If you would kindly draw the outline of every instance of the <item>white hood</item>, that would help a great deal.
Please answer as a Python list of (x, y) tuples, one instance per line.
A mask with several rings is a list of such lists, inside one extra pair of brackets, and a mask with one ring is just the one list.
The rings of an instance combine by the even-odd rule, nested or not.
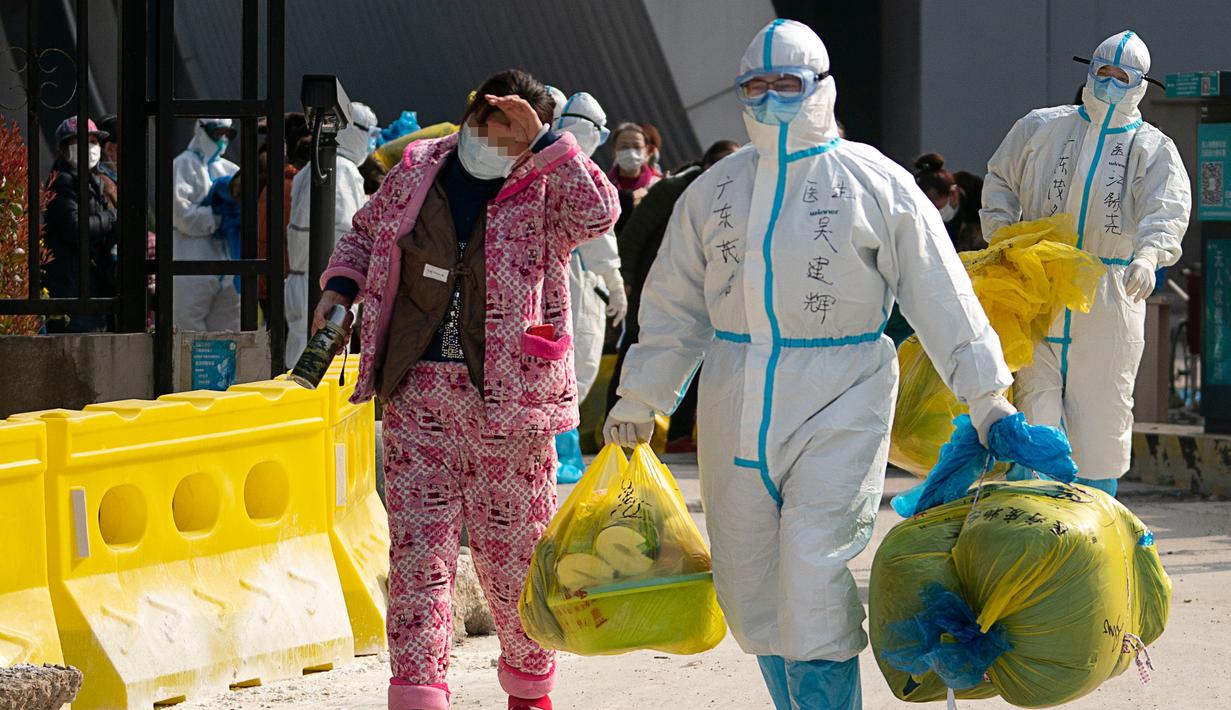
[[(1134, 31), (1120, 31), (1104, 40), (1093, 53), (1092, 58), (1105, 61), (1118, 66), (1126, 66), (1140, 71), (1144, 74), (1149, 72), (1151, 62), (1150, 53), (1145, 43)], [(1143, 80), (1139, 85), (1128, 90), (1124, 98), (1114, 106), (1115, 113), (1108, 127), (1118, 127), (1141, 119), (1139, 105), (1147, 89), (1147, 83)], [(1094, 81), (1088, 74), (1083, 93), (1083, 105), (1092, 122), (1101, 126), (1110, 105), (1093, 96)]]
[(365, 104), (358, 102), (352, 102), (350, 107), (351, 113), (351, 123), (337, 135), (338, 149), (338, 155), (348, 159), (357, 165), (361, 164), (367, 158), (370, 133), (367, 129), (376, 125), (377, 119), (372, 109)]
[(586, 155), (592, 155), (599, 145), (601, 138), (599, 126), (605, 126), (607, 121), (606, 114), (596, 99), (587, 92), (578, 92), (568, 99), (559, 113), (554, 128), (572, 133), (577, 140), (579, 146)]
[[(819, 73), (828, 71), (830, 66), (827, 50), (820, 38), (806, 25), (795, 21), (777, 19), (759, 31), (746, 50), (740, 64), (739, 76), (754, 70), (771, 72), (777, 67), (808, 67)], [(786, 150), (790, 153), (826, 143), (839, 135), (834, 110), (836, 98), (836, 85), (832, 76), (819, 82), (812, 95), (804, 100), (799, 113), (789, 124)], [(763, 156), (777, 155), (780, 128), (759, 122), (745, 109), (744, 120), (750, 138)]]
[(554, 123), (559, 119), (564, 106), (567, 102), (566, 96), (563, 91), (553, 86), (548, 85), (546, 88), (553, 100), (553, 111), (552, 122)]
[(210, 138), (204, 129), (203, 124), (210, 123), (228, 127), (234, 126), (232, 120), (228, 118), (210, 118), (198, 120), (195, 125), (193, 137), (187, 149), (196, 154), (207, 164), (211, 163), (223, 155), (214, 140)]

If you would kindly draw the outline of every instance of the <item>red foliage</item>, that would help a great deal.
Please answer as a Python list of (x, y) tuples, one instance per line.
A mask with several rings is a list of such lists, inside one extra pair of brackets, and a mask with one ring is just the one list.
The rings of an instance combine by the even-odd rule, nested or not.
[[(29, 298), (27, 249), (28, 245), (27, 199), (28, 175), (27, 150), (19, 125), (0, 116), (0, 298)], [(41, 329), (42, 320), (40, 316), (0, 316), (0, 335), (34, 335)], [(39, 192), (39, 212), (45, 212), (53, 193), (44, 186)], [(46, 264), (51, 258), (42, 241), (40, 232), (40, 262)]]

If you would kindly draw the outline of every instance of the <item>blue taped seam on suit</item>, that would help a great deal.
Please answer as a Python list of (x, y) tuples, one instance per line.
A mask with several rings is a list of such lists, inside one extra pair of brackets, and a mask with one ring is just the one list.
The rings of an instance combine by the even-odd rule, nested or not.
[(1134, 33), (1131, 31), (1126, 31), (1119, 44), (1113, 61), (1115, 65), (1119, 66), (1123, 51), (1127, 43)]
[[(1078, 241), (1076, 246), (1079, 250), (1083, 247), (1089, 196), (1104, 145), (1106, 136), (1110, 133), (1109, 128), (1110, 122), (1115, 112), (1116, 104), (1109, 104), (1106, 115), (1100, 130), (1092, 160), (1088, 172), (1083, 190), (1080, 213), (1078, 221)], [(1061, 352), (1061, 364), (1062, 398), (1066, 392), (1067, 386), (1068, 351), (1071, 343), (1071, 310), (1066, 307), (1063, 334), (1064, 340)], [(1115, 64), (1119, 63), (1123, 48), (1132, 33), (1127, 31), (1122, 40), (1115, 56)]]
[(765, 71), (769, 71), (773, 65), (772, 60), (772, 40), (775, 29), (786, 21), (782, 17), (774, 20), (766, 34), (763, 47), (763, 62)]
[[(765, 272), (764, 300), (767, 317), (770, 323), (773, 343), (766, 371), (761, 424), (758, 435), (758, 459), (763, 482), (767, 490), (780, 508), (783, 503), (782, 495), (773, 482), (768, 469), (767, 454), (767, 439), (771, 419), (773, 395), (777, 364), (781, 354), (780, 329), (773, 307), (774, 295), (772, 257), (772, 236), (781, 210), (786, 188), (786, 148), (789, 129), (787, 124), (779, 124), (777, 174), (774, 197), (767, 229), (763, 241), (763, 253)], [(768, 38), (772, 36), (772, 30), (767, 36), (767, 55), (769, 44)]]
[(561, 117), (557, 120), (556, 124), (556, 128), (558, 129), (562, 128), (562, 124), (564, 116), (568, 111), (576, 96), (576, 94), (569, 97), (566, 101), (566, 103), (561, 112)]
[[(883, 323), (878, 329), (857, 335), (808, 339), (804, 338), (780, 338), (777, 343), (780, 347), (795, 349), (826, 348), (842, 346), (876, 341), (884, 332), (885, 324)], [(746, 344), (751, 343), (751, 335), (726, 331), (716, 331), (715, 337), (720, 340), (730, 342)]]
[(750, 334), (742, 333), (736, 333), (728, 331), (716, 330), (715, 333), (715, 337), (720, 340), (738, 343), (751, 343), (751, 338)]
[(808, 157), (821, 154), (826, 152), (837, 146), (841, 139), (839, 137), (835, 137), (827, 143), (807, 149), (797, 151), (786, 156), (786, 162), (789, 163)]
[[(1141, 126), (1143, 121), (1139, 120), (1115, 129), (1108, 128), (1115, 111), (1115, 104), (1109, 104), (1106, 116), (1101, 127), (1093, 158), (1088, 173), (1083, 191), (1080, 214), (1078, 222), (1078, 239), (1077, 248), (1081, 249), (1083, 245), (1089, 194), (1106, 136), (1113, 133), (1124, 133)], [(1066, 392), (1067, 386), (1068, 351), (1071, 341), (1071, 310), (1066, 307), (1061, 355), (1062, 398)], [(1119, 66), (1125, 45), (1134, 34), (1130, 31), (1126, 31), (1117, 48), (1113, 63)], [(1080, 106), (1078, 113), (1084, 119), (1090, 122), (1090, 117), (1084, 106)], [(1122, 260), (1102, 259), (1104, 264), (1120, 264)]]

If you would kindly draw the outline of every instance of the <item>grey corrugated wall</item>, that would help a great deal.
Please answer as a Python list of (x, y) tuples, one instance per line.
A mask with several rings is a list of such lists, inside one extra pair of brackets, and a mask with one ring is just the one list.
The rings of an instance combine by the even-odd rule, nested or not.
[[(421, 125), (459, 118), (467, 94), (492, 72), (511, 67), (521, 68), (569, 93), (586, 89), (604, 105), (611, 123), (626, 120), (654, 123), (663, 135), (663, 165), (670, 167), (699, 155), (699, 148), (640, 0), (572, 0), (568, 2), (533, 0), (459, 0), (439, 2), (376, 0), (287, 0), (286, 83), (288, 110), (298, 105), (299, 79), (303, 73), (337, 73), (351, 98), (370, 104), (384, 124), (405, 108), (417, 111)], [(176, 3), (176, 34), (184, 60), (183, 76), (195, 97), (222, 98), (238, 97), (240, 76), (239, 3), (232, 0), (201, 0)]]

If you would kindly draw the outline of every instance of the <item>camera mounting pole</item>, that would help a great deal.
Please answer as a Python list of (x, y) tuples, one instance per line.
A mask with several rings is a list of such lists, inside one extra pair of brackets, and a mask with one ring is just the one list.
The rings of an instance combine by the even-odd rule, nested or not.
[(333, 251), (335, 214), (337, 133), (350, 123), (350, 100), (334, 75), (304, 75), (301, 88), (301, 98), (312, 134), (312, 158), (309, 166), (311, 181), (310, 202), (308, 285), (308, 332), (312, 331), (312, 314), (321, 296), (320, 278)]

